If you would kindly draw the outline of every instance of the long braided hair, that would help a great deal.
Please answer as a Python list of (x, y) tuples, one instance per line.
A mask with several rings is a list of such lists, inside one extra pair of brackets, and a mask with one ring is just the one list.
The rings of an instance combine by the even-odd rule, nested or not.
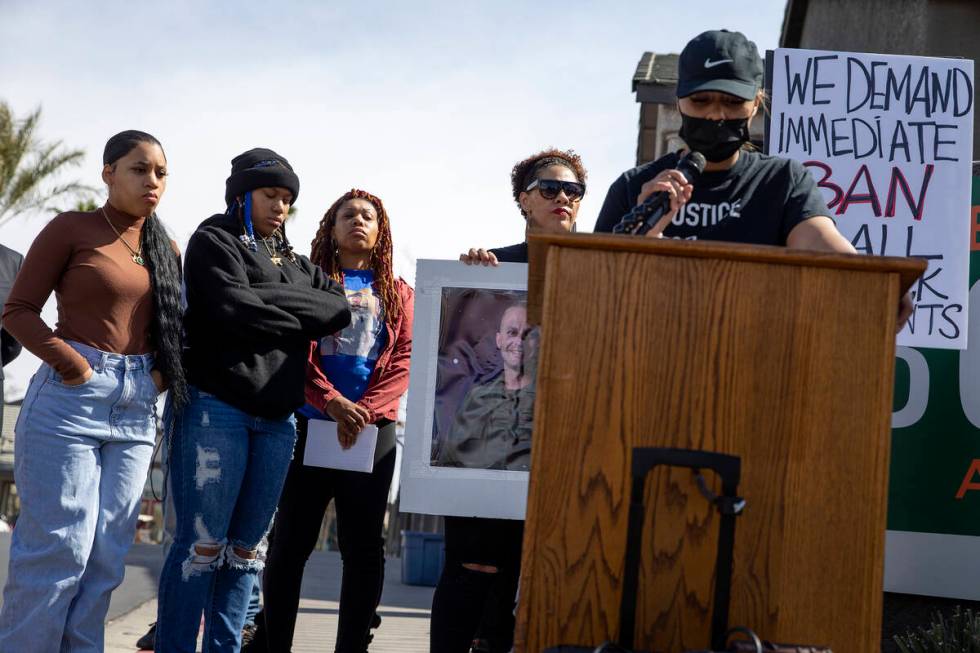
[[(182, 323), (183, 314), (180, 263), (165, 226), (153, 212), (145, 221), (141, 233), (141, 241), (143, 253), (150, 276), (154, 306), (153, 319), (150, 326), (151, 341), (156, 349), (156, 366), (168, 382), (170, 394), (175, 408), (179, 411), (188, 401), (187, 383), (182, 363), (183, 338)], [(150, 143), (162, 148), (160, 142), (150, 134), (135, 130), (127, 130), (113, 136), (106, 143), (103, 156), (103, 164), (112, 166), (140, 143)]]
[(353, 189), (336, 200), (325, 213), (312, 243), (311, 261), (320, 267), (331, 278), (339, 283), (343, 281), (339, 255), (339, 247), (333, 236), (333, 231), (339, 211), (346, 201), (357, 199), (362, 199), (371, 203), (377, 212), (378, 218), (378, 239), (371, 253), (371, 268), (374, 274), (374, 288), (381, 299), (386, 318), (393, 322), (400, 314), (402, 309), (401, 299), (398, 293), (392, 269), (393, 250), (389, 219), (383, 204), (379, 198), (363, 190)]

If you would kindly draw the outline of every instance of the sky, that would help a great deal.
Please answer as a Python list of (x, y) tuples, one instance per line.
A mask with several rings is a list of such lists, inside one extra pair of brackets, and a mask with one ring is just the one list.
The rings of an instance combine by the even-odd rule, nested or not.
[[(100, 179), (102, 150), (108, 137), (127, 128), (151, 132), (164, 144), (170, 175), (158, 212), (182, 249), (199, 222), (223, 209), (224, 184), (232, 157), (251, 147), (270, 147), (289, 159), (301, 180), (296, 216), (287, 229), (297, 250), (306, 254), (320, 218), (335, 198), (356, 186), (382, 198), (392, 222), (396, 273), (412, 281), (417, 258), (452, 259), (470, 247), (502, 246), (523, 240), (524, 224), (511, 195), (509, 175), (514, 162), (549, 146), (578, 151), (588, 171), (588, 191), (578, 215), (579, 230), (591, 230), (609, 184), (635, 162), (639, 106), (631, 90), (631, 78), (643, 51), (677, 52), (700, 31), (723, 28), (742, 31), (763, 50), (777, 47), (785, 1), (647, 0), (643, 2), (335, 2), (175, 1), (160, 3), (0, 0), (0, 96), (21, 117), (39, 105), (42, 109), (41, 136), (87, 152), (83, 164), (67, 175), (99, 189), (98, 202), (105, 200)], [(52, 214), (36, 211), (0, 225), (0, 242), (23, 253)], [(39, 361), (27, 352), (6, 368), (8, 398), (22, 394)], [(42, 314), (51, 326), (56, 322), (53, 296)]]

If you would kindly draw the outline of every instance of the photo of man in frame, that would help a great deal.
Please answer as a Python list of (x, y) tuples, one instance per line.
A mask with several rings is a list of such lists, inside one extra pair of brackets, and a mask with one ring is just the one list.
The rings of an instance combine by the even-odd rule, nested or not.
[(435, 466), (495, 470), (528, 471), (530, 462), (530, 450), (535, 389), (534, 366), (537, 350), (537, 331), (530, 328), (527, 321), (526, 292), (461, 288), (444, 288), (440, 326), (431, 463)]

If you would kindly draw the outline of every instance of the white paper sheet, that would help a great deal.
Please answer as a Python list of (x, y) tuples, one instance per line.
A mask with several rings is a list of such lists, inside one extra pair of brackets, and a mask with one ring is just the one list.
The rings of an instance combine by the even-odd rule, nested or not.
[(307, 439), (304, 456), (304, 465), (369, 473), (373, 471), (374, 461), (378, 430), (375, 425), (367, 425), (358, 436), (353, 446), (346, 450), (341, 448), (337, 434), (337, 426), (335, 422), (326, 420), (310, 419), (308, 423)]

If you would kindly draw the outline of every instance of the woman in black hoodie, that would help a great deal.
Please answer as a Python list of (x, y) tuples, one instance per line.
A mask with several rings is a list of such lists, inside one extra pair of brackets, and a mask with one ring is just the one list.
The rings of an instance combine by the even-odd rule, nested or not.
[(205, 618), (204, 651), (237, 651), (254, 578), (263, 565), (258, 547), (272, 520), (296, 439), (293, 412), (304, 404), (305, 367), (310, 342), (347, 326), (351, 318), (343, 288), (329, 279), (306, 258), (293, 253), (282, 227), (300, 184), (288, 161), (271, 150), (258, 148), (234, 158), (226, 187), (227, 212), (205, 220), (191, 237), (184, 258), (187, 305), (185, 364), (189, 386), (189, 403), (179, 412), (168, 403), (166, 417), (170, 473), (177, 523), (176, 535), (160, 579), (156, 650), (160, 652), (194, 651), (202, 611)]

